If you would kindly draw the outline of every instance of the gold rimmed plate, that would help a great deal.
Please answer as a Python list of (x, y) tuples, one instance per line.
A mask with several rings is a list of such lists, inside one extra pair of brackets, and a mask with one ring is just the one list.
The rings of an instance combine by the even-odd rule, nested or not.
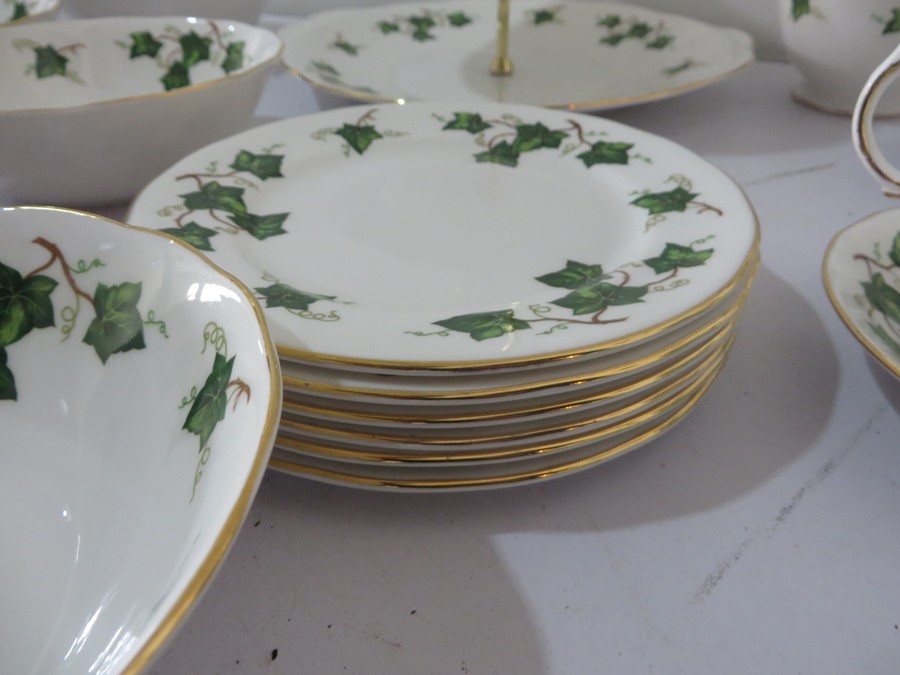
[(409, 374), (518, 367), (617, 349), (642, 342), (695, 318), (722, 300), (757, 254), (758, 226), (751, 206), (735, 183), (700, 157), (665, 139), (596, 117), (525, 106), (418, 104), (347, 108), (276, 122), (231, 137), (188, 156), (150, 184), (132, 205), (129, 221), (164, 231), (193, 243), (252, 287), (264, 303), (281, 358)]

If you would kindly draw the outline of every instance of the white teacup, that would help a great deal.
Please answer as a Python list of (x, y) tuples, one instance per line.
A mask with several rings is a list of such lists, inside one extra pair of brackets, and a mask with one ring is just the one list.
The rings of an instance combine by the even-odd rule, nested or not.
[(876, 112), (882, 113), (883, 101), (892, 95), (896, 96), (900, 87), (888, 88), (900, 74), (900, 46), (897, 46), (892, 53), (877, 66), (866, 81), (855, 104), (852, 123), (852, 135), (857, 152), (865, 165), (876, 179), (886, 196), (900, 198), (900, 171), (889, 162), (878, 147), (873, 130), (873, 123)]
[[(802, 73), (805, 81), (792, 92), (797, 100), (818, 109), (841, 114), (851, 114), (859, 92), (871, 72), (900, 42), (900, 2), (893, 0), (779, 0), (779, 17), (784, 45), (788, 57)], [(900, 91), (887, 93), (879, 106), (879, 115), (900, 114)]]

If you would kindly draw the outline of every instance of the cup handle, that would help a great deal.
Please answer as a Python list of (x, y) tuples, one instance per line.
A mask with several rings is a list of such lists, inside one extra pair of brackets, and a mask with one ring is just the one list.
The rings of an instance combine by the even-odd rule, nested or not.
[(877, 106), (882, 95), (887, 88), (900, 74), (900, 46), (898, 46), (870, 75), (856, 102), (852, 120), (852, 134), (856, 151), (863, 163), (879, 184), (884, 194), (889, 197), (900, 198), (900, 171), (887, 160), (877, 145), (873, 129), (873, 122)]

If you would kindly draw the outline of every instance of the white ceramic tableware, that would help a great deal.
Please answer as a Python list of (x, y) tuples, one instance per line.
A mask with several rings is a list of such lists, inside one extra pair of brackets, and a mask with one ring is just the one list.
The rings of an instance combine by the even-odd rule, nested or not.
[(257, 24), (265, 4), (265, 0), (66, 0), (66, 6), (74, 15), (86, 18), (96, 18), (110, 16), (183, 16), (216, 17), (251, 24)]
[(0, 28), (15, 24), (51, 18), (59, 10), (60, 0), (1, 0), (0, 5)]
[(226, 554), (249, 507), (267, 463), (280, 413), (281, 386), (276, 356), (258, 306), (245, 287), (182, 243), (85, 213), (40, 207), (0, 208), (0, 466), (0, 573), (5, 581), (0, 613), (0, 673), (135, 673), (147, 665), (193, 607)]
[(645, 418), (611, 436), (545, 455), (531, 455), (501, 462), (463, 463), (446, 462), (428, 465), (387, 462), (376, 465), (356, 463), (304, 454), (291, 447), (277, 442), (270, 463), (272, 469), (320, 481), (359, 488), (422, 492), (463, 491), (520, 485), (564, 476), (604, 463), (644, 445), (669, 430), (684, 418), (699, 402), (715, 380), (714, 375), (687, 398), (657, 415)]
[[(900, 42), (900, 4), (892, 0), (779, 0), (779, 17), (786, 54), (802, 73), (803, 81), (792, 93), (798, 101), (820, 110), (850, 115), (858, 95), (869, 74)], [(884, 114), (900, 114), (900, 90), (886, 95), (880, 112)]]
[(279, 32), (286, 45), (283, 60), (287, 68), (320, 90), (349, 99), (369, 101), (449, 101), (473, 103), (501, 102), (596, 110), (662, 99), (712, 84), (740, 70), (753, 60), (752, 38), (740, 31), (710, 25), (696, 20), (626, 4), (603, 2), (578, 2), (548, 3), (541, 0), (517, 0), (510, 5), (509, 52), (515, 71), (508, 77), (492, 76), (488, 70), (496, 50), (497, 3), (478, 0), (439, 0), (435, 2), (393, 4), (373, 7), (321, 11), (296, 21)]
[(178, 162), (146, 187), (131, 206), (129, 222), (161, 230), (195, 244), (254, 289), (267, 306), (267, 319), (283, 357), (402, 371), (512, 367), (634, 345), (687, 322), (713, 307), (744, 273), (759, 249), (756, 215), (738, 185), (708, 162), (671, 141), (607, 120), (588, 115), (517, 105), (412, 103), (352, 107), (278, 121), (220, 141)]
[(177, 159), (210, 142), (246, 128), (254, 111), (268, 68), (277, 61), (281, 44), (272, 32), (237, 22), (190, 18), (168, 17), (164, 18), (114, 18), (31, 23), (3, 28), (0, 38), (0, 203), (23, 204), (84, 205), (122, 201), (134, 195), (140, 187)]
[(829, 298), (838, 314), (850, 331), (871, 354), (892, 374), (900, 379), (900, 210), (892, 209), (871, 215), (840, 232), (832, 239), (825, 256), (822, 269), (823, 279)]

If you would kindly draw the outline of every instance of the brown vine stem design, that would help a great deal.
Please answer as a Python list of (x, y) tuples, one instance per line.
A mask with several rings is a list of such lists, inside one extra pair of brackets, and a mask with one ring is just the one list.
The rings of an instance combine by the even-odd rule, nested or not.
[(56, 261), (60, 262), (64, 276), (73, 292), (78, 296), (82, 297), (93, 304), (94, 298), (89, 294), (79, 288), (72, 274), (64, 255), (57, 245), (49, 241), (42, 237), (37, 237), (32, 242), (44, 248), (52, 255), (48, 262), (32, 271), (27, 274), (26, 279), (39, 274), (53, 265)]
[(893, 271), (896, 266), (894, 265), (886, 265), (865, 254), (855, 254), (852, 259), (855, 260), (860, 260), (864, 261), (867, 267), (867, 270), (870, 276), (872, 275), (872, 267), (874, 266), (884, 271)]
[[(186, 174), (176, 177), (176, 181), (192, 179), (196, 181), (198, 190), (202, 191), (204, 184), (201, 178), (232, 178), (238, 173), (237, 169), (230, 172), (218, 174), (210, 173), (200, 173)], [(241, 229), (217, 215), (214, 208), (210, 208), (206, 211), (212, 219), (221, 225), (221, 230), (227, 233), (236, 234)], [(193, 211), (186, 211), (175, 218), (176, 225), (180, 228), (184, 228), (183, 219), (191, 215)]]

